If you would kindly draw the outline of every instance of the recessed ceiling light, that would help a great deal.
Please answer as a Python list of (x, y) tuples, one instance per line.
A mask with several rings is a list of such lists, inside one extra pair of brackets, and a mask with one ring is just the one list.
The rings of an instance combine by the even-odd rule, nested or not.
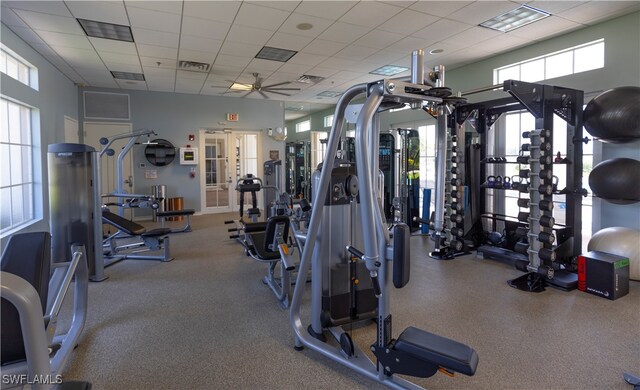
[(526, 5), (523, 5), (515, 9), (504, 14), (495, 17), (480, 24), (480, 26), (503, 32), (508, 32), (545, 18), (551, 14)]
[(323, 98), (321, 97), (332, 98), (337, 97), (343, 94), (341, 92), (333, 91), (324, 91), (316, 95), (318, 97)]
[(282, 62), (286, 62), (298, 52), (292, 50), (276, 48), (272, 47), (264, 46), (258, 53), (255, 57), (256, 58)]
[(311, 84), (311, 83), (316, 84), (321, 81), (324, 80), (324, 77), (305, 74), (301, 76), (295, 81), (302, 83)]
[(309, 23), (301, 23), (297, 25), (296, 26), (297, 29), (305, 31), (305, 30), (309, 30), (313, 28), (313, 25)]
[(124, 41), (127, 42), (134, 42), (131, 30), (129, 26), (115, 24), (83, 19), (77, 19), (87, 36), (101, 38)]
[(145, 81), (145, 79), (144, 74), (140, 73), (123, 72), (117, 71), (111, 71), (112, 76), (116, 79), (128, 80)]
[(386, 65), (369, 72), (370, 74), (374, 74), (386, 76), (391, 76), (408, 70), (410, 68), (400, 66), (390, 65)]
[(444, 49), (434, 49), (428, 52), (431, 54), (439, 54), (444, 52)]
[(253, 86), (250, 84), (246, 84), (238, 83), (234, 82), (229, 88), (229, 89), (241, 91), (248, 91), (252, 90)]

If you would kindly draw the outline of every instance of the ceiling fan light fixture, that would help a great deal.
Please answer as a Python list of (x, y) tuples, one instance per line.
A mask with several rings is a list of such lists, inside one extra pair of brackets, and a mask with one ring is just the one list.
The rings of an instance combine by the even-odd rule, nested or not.
[(252, 85), (244, 84), (235, 82), (228, 88), (232, 90), (243, 91), (249, 91), (253, 89)]
[(298, 52), (291, 50), (265, 46), (256, 54), (255, 58), (275, 61), (282, 62), (286, 62), (294, 56)]

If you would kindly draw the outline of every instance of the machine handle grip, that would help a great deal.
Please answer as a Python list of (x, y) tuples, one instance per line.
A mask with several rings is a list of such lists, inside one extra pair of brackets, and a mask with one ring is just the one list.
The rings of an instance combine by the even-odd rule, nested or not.
[(349, 252), (355, 257), (362, 259), (364, 258), (364, 253), (354, 247), (349, 245), (349, 246), (346, 247), (347, 251)]
[(372, 272), (371, 275), (372, 285), (374, 292), (374, 296), (375, 294), (376, 298), (379, 298), (382, 294), (377, 273), (378, 272)]
[(431, 223), (427, 220), (423, 219), (416, 216), (414, 216), (412, 220), (421, 224), (429, 225)]

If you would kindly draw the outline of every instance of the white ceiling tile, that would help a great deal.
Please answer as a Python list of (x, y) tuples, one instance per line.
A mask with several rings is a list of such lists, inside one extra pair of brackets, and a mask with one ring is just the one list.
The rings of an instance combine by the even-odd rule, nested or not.
[(253, 44), (264, 45), (270, 38), (273, 34), (273, 31), (266, 30), (243, 26), (239, 26), (233, 25), (230, 30), (227, 36), (226, 40), (230, 42), (236, 42), (249, 44)]
[(316, 39), (313, 41), (302, 50), (302, 53), (305, 53), (318, 55), (329, 56), (333, 55), (341, 50), (348, 45), (347, 43), (333, 42), (320, 39)]
[(379, 2), (364, 1), (357, 4), (339, 19), (342, 22), (369, 27), (375, 27), (383, 23), (395, 15), (403, 10), (404, 8)]
[(163, 12), (154, 11), (149, 9), (145, 9), (132, 7), (128, 7), (127, 10), (131, 26), (134, 27), (158, 31), (173, 33), (180, 33), (181, 15)]
[(179, 51), (179, 55), (178, 59), (182, 61), (189, 61), (206, 63), (210, 65), (213, 63), (216, 55), (216, 53), (205, 52), (199, 51), (191, 50), (180, 48)]
[(57, 46), (51, 46), (51, 48), (67, 62), (74, 66), (91, 66), (99, 64), (102, 64), (102, 60), (94, 50), (86, 50), (67, 47)]
[(233, 78), (237, 77), (242, 71), (243, 70), (238, 68), (238, 67), (222, 65), (213, 65), (211, 68), (210, 75), (218, 75)]
[(327, 56), (323, 56), (314, 54), (306, 53), (299, 52), (290, 59), (287, 63), (306, 65), (310, 65), (315, 66), (328, 58)]
[(278, 72), (283, 72), (294, 73), (298, 75), (298, 77), (304, 74), (314, 67), (312, 66), (314, 65), (305, 65), (299, 64), (287, 63), (283, 65), (278, 69)]
[(94, 48), (89, 41), (86, 36), (77, 35), (73, 34), (67, 34), (47, 31), (39, 30), (34, 30), (47, 44), (52, 45), (64, 47), (69, 47), (88, 50), (92, 50)]
[(182, 24), (182, 34), (186, 35), (203, 37), (211, 39), (215, 39), (224, 40), (231, 26), (231, 23), (220, 22), (216, 22), (200, 18), (184, 16)]
[(482, 42), (482, 45), (485, 50), (495, 53), (503, 52), (507, 51), (512, 48), (522, 46), (530, 42), (530, 40), (518, 37), (508, 34), (503, 34)]
[(404, 35), (380, 30), (373, 30), (363, 36), (359, 39), (354, 42), (355, 45), (374, 48), (381, 49), (398, 41), (405, 37)]
[(140, 61), (138, 56), (133, 56), (124, 54), (109, 52), (99, 51), (98, 53), (101, 58), (110, 69), (113, 69), (113, 67), (109, 65), (113, 64), (136, 65), (140, 66)]
[(337, 81), (337, 82), (353, 80), (354, 79), (362, 76), (362, 73), (350, 71), (340, 71), (332, 76), (331, 79)]
[(174, 69), (158, 68), (154, 66), (156, 65), (150, 66), (143, 66), (143, 73), (145, 74), (145, 78), (148, 82), (151, 79), (157, 80), (164, 79), (175, 79), (176, 74), (176, 70)]
[(304, 1), (296, 8), (295, 12), (301, 14), (325, 18), (335, 20), (337, 20), (358, 3), (355, 1), (336, 1), (328, 4), (326, 1)]
[(215, 64), (217, 65), (232, 66), (236, 66), (242, 68), (246, 67), (251, 61), (254, 57), (246, 57), (234, 56), (223, 54), (219, 54), (215, 60)]
[(441, 41), (470, 28), (470, 25), (455, 21), (444, 19), (442, 19), (421, 30), (412, 34), (412, 36), (423, 39), (423, 44), (419, 47), (424, 47), (436, 42)]
[(80, 35), (86, 35), (79, 24), (74, 18), (47, 14), (23, 10), (15, 10), (19, 17), (25, 21), (31, 29), (36, 29), (55, 32)]
[[(293, 12), (278, 30), (280, 32), (305, 36), (310, 37), (316, 37), (328, 28), (334, 21), (332, 20), (318, 17), (300, 14)], [(310, 23), (313, 27), (308, 30), (299, 30), (296, 26), (302, 23)]]
[(278, 61), (274, 61), (254, 58), (248, 65), (247, 68), (259, 70), (261, 72), (266, 71), (270, 71), (270, 73), (280, 68), (284, 63)]
[(243, 3), (234, 21), (234, 24), (275, 31), (279, 28), (282, 23), (286, 20), (290, 13), (285, 11), (253, 4)]
[(87, 86), (103, 88), (119, 88), (119, 87), (115, 80), (112, 78), (111, 80), (99, 81), (87, 81)]
[(409, 36), (397, 42), (390, 46), (385, 49), (387, 53), (391, 53), (396, 52), (399, 56), (404, 55), (409, 56), (413, 50), (419, 49), (426, 46), (428, 43), (425, 39)]
[(460, 48), (471, 46), (488, 39), (501, 35), (502, 33), (497, 31), (481, 27), (473, 27), (437, 43), (438, 47), (449, 51), (454, 48), (448, 46), (451, 45)]
[(114, 63), (110, 63), (112, 64), (106, 64), (110, 71), (130, 72), (133, 73), (142, 73), (142, 69), (140, 65), (124, 64)]
[(49, 56), (59, 57), (59, 55), (48, 45), (43, 43), (43, 44), (32, 43), (30, 44), (37, 52), (46, 57)]
[(538, 21), (514, 30), (508, 33), (508, 34), (519, 37), (532, 40), (545, 39), (552, 36), (566, 31), (583, 27), (583, 25), (578, 23), (555, 16), (552, 16)]
[(4, 6), (4, 2), (2, 4), (0, 15), (0, 20), (6, 25), (10, 27), (23, 27), (28, 28), (28, 26), (13, 10), (9, 8)]
[(341, 22), (336, 22), (321, 34), (319, 36), (320, 39), (344, 43), (351, 43), (358, 39), (373, 29), (373, 28), (354, 25)]
[(88, 39), (96, 50), (100, 52), (112, 52), (132, 56), (137, 56), (138, 54), (135, 44), (131, 42), (127, 42), (108, 39), (89, 37)]
[(364, 59), (366, 62), (380, 66), (381, 65), (391, 64), (395, 64), (397, 59), (406, 57), (410, 57), (411, 52), (407, 52), (405, 56), (405, 54), (394, 51), (389, 51), (385, 49), (380, 51), (369, 57)]
[(123, 89), (138, 90), (148, 90), (146, 83), (145, 81), (125, 80), (115, 79), (115, 80), (119, 87)]
[(159, 46), (170, 47), (177, 48), (179, 43), (179, 35), (174, 33), (163, 32), (145, 29), (134, 27), (132, 27), (133, 36), (135, 42), (140, 43)]
[(182, 13), (182, 1), (152, 1), (144, 0), (142, 1), (125, 1), (127, 8), (132, 8), (132, 7), (155, 11), (170, 13), (181, 15)]
[(61, 16), (67, 17), (71, 17), (71, 14), (65, 5), (65, 3), (61, 1), (3, 1), (3, 6), (9, 7), (15, 9), (27, 10), (42, 13)]
[(344, 69), (348, 69), (353, 67), (357, 65), (357, 61), (342, 59), (331, 57), (318, 65), (324, 68), (332, 68), (340, 70)]
[(425, 1), (416, 1), (413, 5), (409, 6), (410, 9), (422, 12), (441, 17), (446, 17), (452, 13), (472, 3), (472, 1), (432, 1), (429, 0)]
[(162, 92), (169, 92), (173, 93), (175, 91), (174, 82), (169, 82), (160, 84), (152, 83), (147, 83), (148, 89), (149, 91)]
[(450, 19), (466, 23), (466, 24), (475, 25), (479, 24), (487, 20), (518, 8), (518, 4), (512, 2), (502, 1), (478, 1), (448, 15), (447, 18)]
[(194, 17), (216, 21), (230, 23), (228, 22), (233, 21), (240, 7), (241, 2), (231, 1), (185, 1), (183, 15), (185, 17)]
[(531, 6), (539, 10), (541, 10), (551, 14), (556, 14), (562, 12), (580, 5), (585, 4), (585, 1), (569, 1), (535, 0), (527, 3), (527, 5)]
[(180, 49), (194, 50), (213, 53), (217, 53), (220, 49), (222, 45), (223, 41), (222, 40), (210, 39), (206, 38), (183, 35), (181, 37)]
[(179, 80), (193, 80), (198, 81), (203, 83), (207, 78), (208, 74), (203, 72), (196, 72), (190, 71), (178, 70), (176, 74), (176, 79)]
[(307, 74), (309, 74), (322, 77), (327, 78), (338, 72), (338, 70), (332, 68), (328, 68), (317, 66), (307, 72)]
[[(35, 44), (46, 45), (46, 43), (40, 36), (37, 32), (28, 27), (11, 26), (10, 29), (26, 42), (30, 44)], [(78, 35), (68, 34), (61, 34), (70, 36), (84, 38)], [(46, 32), (52, 34), (60, 34), (56, 33)]]
[(71, 11), (74, 17), (78, 18), (122, 25), (129, 25), (129, 21), (126, 10), (123, 2), (105, 1), (66, 1), (65, 3)]
[(611, 17), (620, 15), (636, 11), (640, 9), (640, 2), (636, 1), (591, 1), (587, 4), (584, 4), (559, 13), (557, 15), (569, 20), (580, 23), (591, 24), (600, 20), (605, 20)]
[(399, 13), (378, 27), (379, 30), (381, 30), (395, 33), (409, 35), (435, 22), (440, 18), (412, 10), (404, 10)]
[(311, 42), (314, 38), (309, 37), (291, 34), (276, 32), (267, 43), (266, 46), (274, 47), (297, 51), (301, 50)]
[(225, 41), (222, 46), (220, 50), (220, 54), (231, 55), (243, 57), (255, 57), (262, 47), (262, 45), (247, 44), (234, 42)]
[(136, 43), (137, 50), (140, 56), (154, 57), (176, 60), (178, 55), (178, 51), (177, 47), (175, 48), (159, 46)]
[(223, 94), (228, 91), (228, 87), (212, 86), (208, 85), (207, 86), (205, 82), (205, 86), (202, 89), (200, 93), (202, 95), (213, 95), (218, 96)]
[(349, 60), (360, 61), (376, 53), (379, 49), (375, 48), (365, 47), (354, 45), (349, 45), (344, 49), (333, 56), (336, 58), (346, 59)]
[(146, 73), (146, 69), (167, 70), (172, 70), (176, 69), (177, 62), (176, 59), (172, 59), (157, 57), (151, 57), (141, 56), (140, 59), (142, 65)]
[(285, 1), (266, 1), (260, 0), (262, 1), (247, 1), (246, 3), (254, 4), (286, 11), (293, 11), (299, 5), (300, 1), (287, 0)]

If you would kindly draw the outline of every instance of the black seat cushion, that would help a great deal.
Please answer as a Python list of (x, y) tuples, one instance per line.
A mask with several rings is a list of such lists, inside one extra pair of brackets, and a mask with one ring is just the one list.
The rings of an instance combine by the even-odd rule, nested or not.
[(453, 371), (468, 375), (474, 375), (478, 362), (478, 355), (474, 349), (466, 345), (450, 339), (430, 333), (414, 327), (409, 327), (403, 331), (396, 341), (394, 348), (399, 351), (412, 355), (421, 360), (429, 362)]
[(107, 223), (130, 235), (140, 235), (146, 231), (145, 227), (132, 221), (130, 221), (120, 216), (109, 211), (103, 210), (102, 216), (103, 222)]
[[(31, 284), (39, 294), (41, 303), (43, 316), (46, 309), (48, 293), (51, 252), (51, 235), (47, 232), (32, 232), (12, 235), (4, 251), (0, 262), (2, 271), (13, 274), (22, 278)], [(17, 309), (7, 300), (2, 299), (1, 306), (1, 365), (7, 364), (25, 359), (24, 343)], [(44, 328), (44, 319), (42, 324)]]
[(254, 215), (260, 216), (260, 209), (258, 208), (249, 208), (247, 211), (247, 215), (251, 216)]
[(161, 217), (181, 216), (188, 215), (193, 215), (196, 211), (192, 209), (184, 209), (182, 210), (161, 211), (156, 212), (156, 216)]
[(280, 260), (280, 254), (278, 250), (274, 252), (265, 250), (265, 232), (256, 232), (248, 235), (247, 239), (249, 246), (252, 250), (253, 254), (261, 260), (270, 261)]
[(157, 228), (150, 231), (142, 233), (141, 236), (144, 237), (156, 237), (168, 235), (170, 232), (171, 234), (171, 229), (167, 228)]

